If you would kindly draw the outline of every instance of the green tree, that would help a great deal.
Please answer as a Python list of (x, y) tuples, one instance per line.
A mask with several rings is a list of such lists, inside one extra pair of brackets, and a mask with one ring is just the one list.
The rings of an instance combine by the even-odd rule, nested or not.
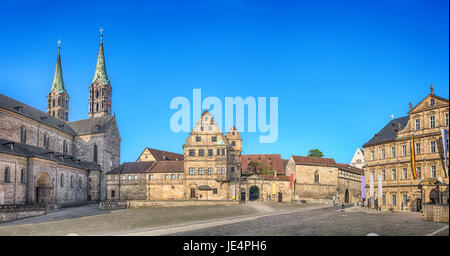
[(318, 149), (313, 149), (308, 152), (308, 156), (313, 157), (318, 157), (320, 158), (324, 156), (322, 152)]

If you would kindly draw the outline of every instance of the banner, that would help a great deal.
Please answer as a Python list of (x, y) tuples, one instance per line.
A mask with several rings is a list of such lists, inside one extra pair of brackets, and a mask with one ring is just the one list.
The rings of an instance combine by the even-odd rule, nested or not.
[(412, 135), (411, 140), (411, 166), (414, 179), (417, 179), (417, 172), (415, 162), (415, 148), (414, 139), (414, 135)]
[(272, 193), (275, 194), (276, 194), (276, 183), (272, 183), (272, 191), (273, 189)]
[(383, 177), (382, 175), (378, 175), (378, 201), (380, 205), (382, 198), (382, 183)]
[(232, 199), (234, 200), (236, 197), (236, 185), (233, 185), (232, 194)]
[(372, 172), (370, 175), (370, 188), (369, 192), (370, 198), (372, 198), (373, 200), (374, 194), (374, 175)]
[(362, 179), (362, 198), (364, 201), (365, 197), (365, 177), (363, 174)]
[(448, 176), (448, 168), (447, 159), (448, 145), (447, 134), (447, 130), (445, 129), (441, 129), (442, 142), (444, 157), (444, 171), (446, 175), (447, 178)]

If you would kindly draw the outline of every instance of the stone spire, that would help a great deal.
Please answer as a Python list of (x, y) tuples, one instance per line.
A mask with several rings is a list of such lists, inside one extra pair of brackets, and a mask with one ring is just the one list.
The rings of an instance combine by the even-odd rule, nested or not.
[(93, 118), (100, 117), (107, 115), (111, 115), (111, 110), (112, 104), (111, 102), (112, 88), (106, 72), (104, 53), (103, 46), (103, 37), (102, 33), (103, 29), (100, 29), (101, 34), (100, 35), (100, 46), (98, 56), (96, 69), (95, 73), (94, 78), (89, 88), (89, 118)]
[(56, 64), (54, 77), (51, 91), (55, 90), (59, 93), (66, 93), (65, 86), (63, 79), (61, 63), (60, 50), (60, 45), (61, 41), (59, 39), (58, 41), (58, 51), (57, 60)]
[(102, 33), (103, 29), (100, 29), (101, 34), (100, 36), (100, 40), (101, 38), (100, 44), (97, 62), (95, 74), (92, 82), (95, 82), (96, 79), (99, 79), (100, 82), (105, 85), (107, 84), (109, 80), (107, 76), (105, 64), (104, 52), (103, 47), (103, 37)]
[(47, 113), (52, 116), (65, 121), (68, 121), (69, 107), (69, 96), (66, 91), (65, 86), (63, 79), (61, 62), (60, 51), (60, 45), (61, 41), (58, 39), (58, 53), (55, 71), (54, 77), (51, 90), (47, 97)]

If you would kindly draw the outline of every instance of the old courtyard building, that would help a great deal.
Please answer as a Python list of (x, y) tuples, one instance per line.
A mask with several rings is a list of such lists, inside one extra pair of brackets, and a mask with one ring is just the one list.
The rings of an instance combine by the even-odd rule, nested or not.
[[(290, 201), (289, 177), (280, 175), (266, 175), (243, 177), (241, 156), (242, 148), (242, 139), (237, 129), (233, 127), (226, 134), (222, 133), (209, 112), (205, 111), (193, 129), (183, 146), (184, 155), (154, 149), (146, 148), (136, 162), (123, 164), (108, 173), (108, 200), (136, 200), (159, 201), (171, 200), (224, 201), (266, 200), (271, 201)], [(281, 157), (280, 159), (280, 168), (282, 168)]]
[(63, 80), (60, 49), (59, 45), (54, 77), (50, 92), (46, 97), (47, 113), (41, 111), (19, 101), (0, 94), (0, 205), (12, 205), (42, 203), (62, 205), (70, 205), (102, 200), (106, 200), (106, 172), (120, 164), (120, 146), (121, 140), (115, 116), (111, 114), (111, 87), (106, 74), (102, 41), (101, 39), (95, 75), (89, 93), (89, 99), (98, 99), (99, 104), (94, 109), (95, 114), (90, 114), (88, 119), (73, 122), (69, 122), (69, 97)]
[[(449, 103), (447, 99), (435, 95), (431, 85), (431, 92), (420, 102), (414, 108), (410, 102), (410, 109), (407, 116), (392, 120), (371, 139), (364, 146), (366, 164), (365, 171), (366, 198), (374, 205), (386, 209), (414, 211), (419, 211), (424, 204), (437, 204), (448, 203), (449, 187), (448, 189), (449, 180), (447, 171), (448, 165), (445, 161), (443, 141), (448, 143), (448, 134), (446, 138), (442, 136), (441, 129), (448, 129), (449, 123)], [(370, 191), (372, 179), (373, 195)], [(381, 182), (381, 193), (377, 190)]]
[(294, 201), (301, 201), (317, 203), (329, 203), (333, 201), (337, 203), (353, 203), (358, 202), (361, 198), (361, 184), (362, 170), (358, 168), (345, 164), (336, 163), (334, 159), (328, 158), (323, 158), (299, 156), (291, 156), (286, 168), (286, 175), (290, 177), (292, 181), (292, 192)]

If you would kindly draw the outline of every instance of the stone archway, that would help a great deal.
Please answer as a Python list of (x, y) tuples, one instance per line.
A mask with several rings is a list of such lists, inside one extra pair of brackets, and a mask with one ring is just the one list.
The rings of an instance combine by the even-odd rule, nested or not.
[(47, 173), (43, 172), (45, 173), (40, 174), (38, 178), (36, 179), (35, 188), (35, 192), (36, 202), (39, 203), (51, 203), (53, 200), (53, 186), (52, 181), (50, 177)]
[(252, 201), (258, 200), (260, 197), (260, 190), (258, 186), (254, 185), (250, 187), (249, 192), (249, 200)]
[(344, 202), (347, 203), (351, 202), (350, 201), (348, 188), (347, 190), (346, 188), (345, 193)]

